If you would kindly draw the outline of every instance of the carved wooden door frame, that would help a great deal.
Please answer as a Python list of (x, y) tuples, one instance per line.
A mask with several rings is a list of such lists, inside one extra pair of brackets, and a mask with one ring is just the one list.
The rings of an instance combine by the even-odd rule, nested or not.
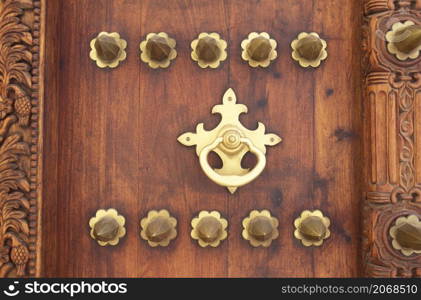
[(363, 84), (365, 151), (365, 181), (362, 218), (362, 227), (363, 233), (362, 250), (364, 275), (372, 277), (421, 277), (421, 255), (404, 256), (392, 247), (389, 235), (389, 228), (398, 217), (410, 214), (421, 215), (421, 119), (421, 56), (414, 60), (400, 61), (387, 52), (384, 35), (395, 22), (410, 20), (419, 24), (421, 20), (421, 0), (365, 0), (364, 5), (363, 48)]
[(43, 88), (44, 84), (43, 79), (45, 1), (35, 0), (0, 0), (0, 7), (0, 185), (0, 277), (17, 276), (40, 276), (41, 218), (42, 196), (42, 144)]
[[(378, 277), (421, 277), (421, 255), (405, 257), (391, 247), (388, 229), (397, 217), (409, 214), (421, 215), (421, 134), (421, 123), (419, 114), (421, 110), (421, 57), (409, 62), (400, 62), (388, 53), (382, 36), (395, 21), (410, 19), (419, 24), (421, 19), (421, 0), (362, 0), (363, 29), (363, 57), (364, 145), (365, 153), (364, 181), (362, 233), (363, 240), (361, 252), (363, 276)], [(44, 85), (49, 84), (44, 81), (45, 38), (46, 26), (45, 20), (46, 0), (0, 0), (0, 237), (0, 277), (17, 276), (37, 277), (42, 276), (41, 263), (41, 235), (42, 193), (43, 187), (42, 172), (43, 150), (43, 129)]]

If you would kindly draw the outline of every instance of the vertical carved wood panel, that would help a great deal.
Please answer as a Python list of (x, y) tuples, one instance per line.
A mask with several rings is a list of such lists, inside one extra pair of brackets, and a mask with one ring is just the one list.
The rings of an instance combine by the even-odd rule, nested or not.
[(363, 61), (365, 80), (364, 85), (365, 129), (366, 177), (365, 197), (363, 205), (363, 268), (365, 276), (376, 277), (421, 277), (421, 255), (404, 256), (392, 247), (389, 235), (389, 229), (397, 217), (410, 214), (421, 215), (421, 139), (420, 99), (421, 87), (421, 57), (414, 60), (400, 61), (387, 52), (384, 35), (396, 22), (410, 20), (417, 24), (421, 23), (421, 0), (416, 0), (365, 0), (364, 5), (363, 48), (365, 54)]
[(40, 191), (40, 167), (39, 163), (40, 149), (40, 112), (42, 90), (40, 86), (40, 64), (42, 43), (41, 24), (43, 2), (35, 0), (0, 0), (0, 277), (17, 276), (37, 276), (39, 271), (37, 259), (38, 215), (40, 211), (39, 195)]

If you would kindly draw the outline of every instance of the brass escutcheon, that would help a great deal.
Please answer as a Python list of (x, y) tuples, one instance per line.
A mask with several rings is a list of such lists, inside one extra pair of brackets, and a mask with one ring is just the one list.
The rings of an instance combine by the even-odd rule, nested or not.
[(386, 33), (387, 48), (390, 53), (395, 55), (399, 60), (403, 61), (411, 59), (415, 59), (419, 57), (421, 49), (421, 25), (417, 25), (410, 21), (404, 22), (398, 22), (392, 25), (392, 29)]
[(259, 210), (254, 210), (250, 212), (249, 216), (244, 219), (242, 223), (243, 227), (242, 235), (244, 239), (249, 241), (250, 244), (254, 247), (269, 247), (274, 239), (275, 239), (279, 236), (278, 227), (279, 223), (277, 218), (273, 217), (268, 210), (257, 211)]
[[(274, 146), (283, 140), (278, 135), (271, 133), (265, 134), (265, 126), (259, 122), (257, 130), (250, 130), (244, 127), (239, 120), (239, 114), (247, 112), (247, 107), (242, 104), (237, 104), (236, 95), (232, 89), (228, 89), (223, 96), (222, 104), (217, 105), (213, 107), (212, 112), (221, 114), (222, 118), (217, 127), (210, 131), (205, 131), (203, 123), (199, 123), (196, 128), (196, 133), (188, 132), (183, 134), (178, 137), (178, 141), (185, 146), (192, 146), (196, 145), (196, 152), (199, 158), (199, 162), (203, 171), (211, 180), (220, 185), (226, 187), (232, 194), (239, 187), (249, 183), (258, 177), (264, 169), (266, 165), (266, 146)], [(257, 158), (257, 165), (251, 170), (242, 168), (240, 163), (247, 152), (253, 153)], [(208, 155), (211, 151), (215, 152), (221, 159), (224, 166), (220, 169), (213, 169), (208, 162)]]
[(419, 218), (415, 215), (410, 215), (398, 218), (390, 229), (389, 232), (392, 239), (392, 247), (399, 251), (406, 256), (410, 256), (413, 254), (421, 254), (421, 222)]
[(227, 43), (221, 38), (219, 34), (214, 32), (210, 33), (203, 32), (199, 34), (198, 38), (192, 41), (191, 44), (192, 51), (191, 54), (191, 58), (198, 63), (201, 68), (217, 68), (222, 61), (226, 60), (227, 56), (226, 47), (227, 49)]
[(97, 211), (95, 217), (92, 217), (89, 222), (89, 225), (91, 229), (90, 234), (93, 239), (97, 241), (99, 245), (104, 246), (110, 245), (113, 246), (117, 245), (119, 243), (119, 239), (126, 235), (125, 222), (125, 218), (119, 214), (116, 210), (111, 208), (107, 210), (101, 209)]
[(150, 67), (154, 69), (159, 68), (166, 68), (170, 65), (171, 61), (176, 58), (177, 54), (176, 49), (175, 51), (176, 41), (169, 37), (167, 33), (161, 32), (159, 33), (150, 33), (147, 35), (145, 40), (140, 43), (140, 49), (141, 53), (140, 57), (143, 62), (147, 63)]
[(327, 44), (325, 40), (321, 39), (317, 33), (313, 32), (309, 33), (303, 32), (298, 35), (296, 39), (292, 41), (291, 46), (292, 50), (292, 58), (297, 61), (301, 67), (312, 67), (316, 68), (320, 65), (322, 61), (326, 59), (328, 55), (326, 48), (327, 48)]
[(97, 66), (101, 68), (109, 67), (110, 68), (114, 68), (118, 66), (120, 61), (126, 60), (126, 53), (125, 48), (127, 47), (127, 43), (124, 39), (120, 38), (119, 34), (115, 32), (111, 33), (105, 32), (100, 32), (90, 43), (91, 50), (89, 55), (92, 60), (95, 61)]
[(194, 218), (191, 222), (192, 229), (191, 233), (191, 237), (196, 240), (201, 247), (206, 247), (208, 246), (215, 247), (219, 246), (220, 242), (227, 238), (227, 231), (226, 231), (228, 224), (227, 220), (221, 217), (220, 213), (216, 211), (201, 211), (198, 216)]
[(270, 38), (269, 34), (265, 32), (258, 33), (256, 32), (251, 32), (246, 39), (242, 41), (241, 45), (242, 51), (242, 59), (248, 62), (249, 66), (254, 67), (262, 67), (264, 68), (269, 66), (272, 60), (276, 59), (277, 55), (276, 46), (277, 48), (277, 43), (274, 39)]
[(322, 245), (325, 239), (329, 238), (330, 234), (329, 225), (330, 227), (330, 222), (329, 218), (325, 217), (320, 210), (309, 211), (311, 210), (304, 210), (301, 214), (299, 218), (295, 219), (294, 224), (295, 228), (294, 235), (297, 239), (299, 239), (304, 246), (318, 246)]
[(163, 209), (159, 211), (152, 210), (148, 212), (147, 217), (143, 218), (140, 223), (141, 229), (141, 237), (148, 242), (149, 246), (154, 247), (160, 246), (164, 247), (168, 246), (172, 239), (176, 238), (177, 234), (176, 225), (177, 227), (177, 221), (174, 217), (170, 216), (170, 214), (167, 210)]

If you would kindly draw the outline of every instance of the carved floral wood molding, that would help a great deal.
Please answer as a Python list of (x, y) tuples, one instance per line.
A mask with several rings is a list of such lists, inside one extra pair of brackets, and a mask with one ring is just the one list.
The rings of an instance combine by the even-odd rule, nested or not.
[(38, 196), (40, 192), (39, 175), (40, 170), (38, 166), (40, 142), (39, 133), (39, 111), (37, 107), (41, 107), (40, 90), (40, 53), (41, 1), (33, 0), (0, 0), (0, 277), (33, 276), (38, 276), (37, 252), (38, 246), (37, 233), (39, 206)]
[(363, 237), (362, 250), (364, 275), (371, 277), (421, 277), (421, 254), (406, 257), (392, 247), (388, 231), (398, 217), (410, 214), (421, 215), (421, 57), (414, 60), (400, 61), (387, 52), (385, 34), (395, 22), (410, 20), (417, 24), (421, 24), (421, 0), (364, 0), (363, 50), (364, 88), (365, 125), (366, 180), (365, 195), (363, 205)]

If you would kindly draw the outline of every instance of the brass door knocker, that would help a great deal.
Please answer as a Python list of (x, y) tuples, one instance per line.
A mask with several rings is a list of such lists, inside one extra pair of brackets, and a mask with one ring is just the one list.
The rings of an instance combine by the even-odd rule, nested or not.
[[(185, 133), (178, 137), (178, 141), (185, 146), (191, 146), (196, 145), (196, 150), (202, 170), (211, 180), (220, 185), (227, 187), (230, 192), (234, 193), (238, 187), (245, 185), (252, 181), (260, 175), (266, 166), (266, 145), (273, 146), (281, 142), (281, 138), (277, 135), (272, 133), (265, 134), (265, 126), (259, 122), (257, 130), (250, 130), (244, 127), (239, 120), (239, 115), (243, 113), (247, 113), (247, 107), (242, 104), (237, 104), (236, 95), (231, 88), (225, 92), (222, 103), (213, 107), (212, 113), (218, 113), (223, 117), (217, 127), (210, 131), (205, 131), (203, 123), (199, 123), (196, 128), (196, 133), (189, 132)], [(248, 151), (257, 156), (257, 164), (252, 170), (241, 168), (241, 162), (244, 156)], [(216, 152), (223, 162), (223, 167), (220, 169), (213, 169), (208, 162), (208, 155), (211, 151)]]

